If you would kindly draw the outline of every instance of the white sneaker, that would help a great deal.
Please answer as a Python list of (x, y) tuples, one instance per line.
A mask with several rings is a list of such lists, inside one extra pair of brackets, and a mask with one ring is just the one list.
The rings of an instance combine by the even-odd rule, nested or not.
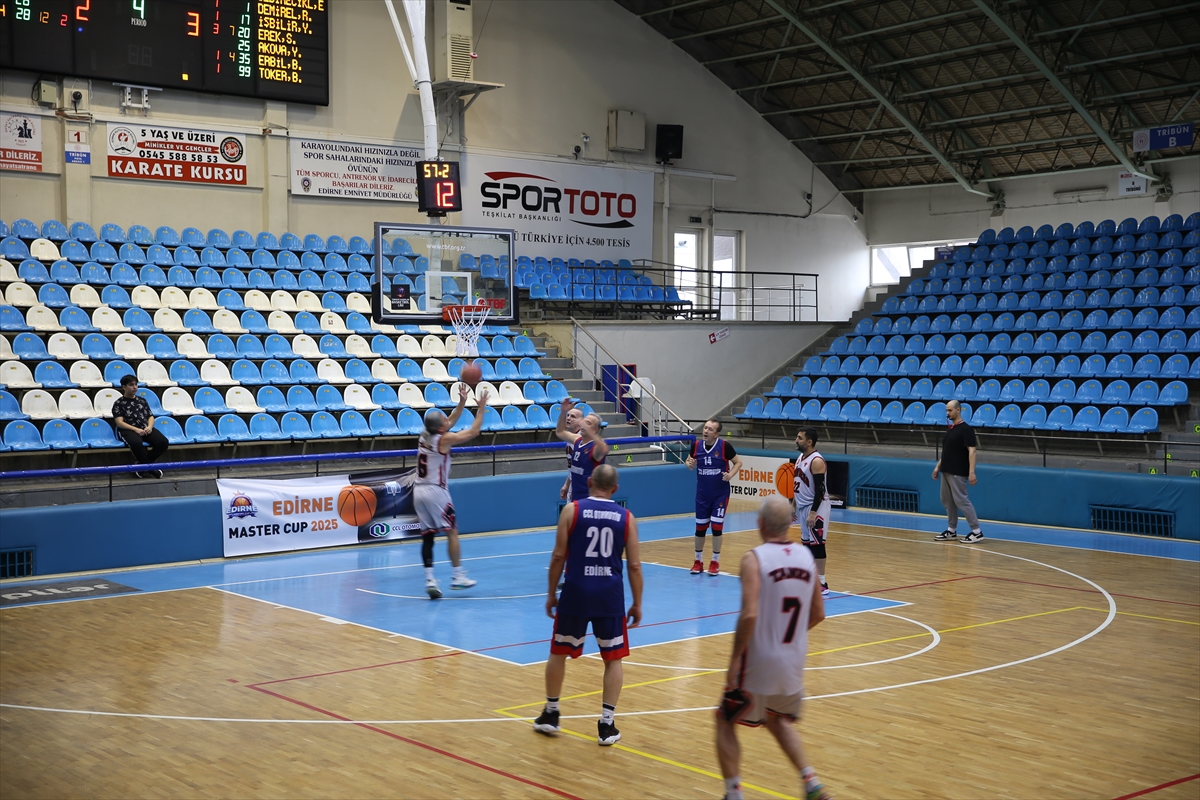
[(476, 585), (477, 581), (470, 578), (465, 574), (457, 575), (452, 579), (451, 588), (457, 590), (470, 588)]
[(434, 579), (430, 579), (426, 581), (425, 589), (430, 598), (434, 600), (438, 599), (442, 597), (442, 593), (436, 580)]

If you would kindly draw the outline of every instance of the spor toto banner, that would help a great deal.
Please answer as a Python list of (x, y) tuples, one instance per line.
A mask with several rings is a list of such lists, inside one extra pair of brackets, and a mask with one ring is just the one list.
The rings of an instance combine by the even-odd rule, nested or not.
[[(754, 500), (780, 493), (789, 500), (793, 497), (795, 459), (789, 459), (742, 455), (742, 468), (731, 480), (731, 496)], [(848, 488), (848, 463), (826, 459), (827, 471), (826, 487), (833, 507), (838, 508), (844, 507)]]
[(315, 548), (411, 537), (419, 534), (419, 526), (413, 505), (411, 479), (414, 470), (335, 475), (291, 480), (218, 479), (217, 483), (221, 501), (221, 527), (225, 557)]
[(122, 123), (107, 123), (108, 176), (112, 177), (212, 184), (247, 185), (246, 139), (243, 135), (200, 129), (186, 129)]
[(504, 227), (516, 230), (515, 251), (517, 255), (609, 260), (651, 258), (652, 252), (654, 173), (632, 169), (465, 154), (462, 172), (463, 224), (484, 227)]

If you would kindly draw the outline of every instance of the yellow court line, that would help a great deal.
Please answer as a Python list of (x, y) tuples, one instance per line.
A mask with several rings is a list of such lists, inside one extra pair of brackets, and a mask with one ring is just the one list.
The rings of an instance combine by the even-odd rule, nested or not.
[[(1200, 626), (1200, 622), (1198, 622), (1146, 615), (1129, 612), (1122, 612), (1118, 611), (1117, 614), (1130, 616), (1153, 620), (1173, 622), (1197, 626)], [(1080, 607), (1086, 610), (1099, 611), (1103, 613), (1107, 613), (1108, 609), (1103, 609), (1087, 607)]]
[[(618, 743), (610, 746), (614, 749), (619, 750), (635, 755), (718, 780), (724, 780), (722, 775), (697, 767), (633, 748)], [(742, 781), (743, 788), (753, 790), (781, 800), (800, 800), (795, 797)], [(560, 732), (587, 741), (594, 741), (594, 737), (564, 728), (560, 728)], [(496, 712), (509, 717), (518, 717), (501, 710)]]
[[(631, 684), (624, 684), (622, 688), (627, 689), (645, 686), (722, 672), (725, 670), (708, 670), (677, 676), (663, 678)], [(545, 701), (539, 700), (532, 703), (517, 705), (495, 710), (495, 713), (504, 713), (508, 711), (541, 705)], [(602, 694), (602, 690), (598, 690), (559, 698), (562, 701), (584, 698)]]

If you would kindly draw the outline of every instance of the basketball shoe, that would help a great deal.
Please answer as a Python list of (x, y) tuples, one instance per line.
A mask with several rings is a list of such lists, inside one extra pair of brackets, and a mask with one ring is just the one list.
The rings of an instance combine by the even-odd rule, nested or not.
[(701, 574), (704, 570), (703, 562), (699, 559), (696, 559), (693, 564), (690, 572), (692, 575), (696, 575)]
[(430, 579), (426, 581), (425, 589), (430, 598), (434, 600), (438, 599), (442, 597), (442, 593), (436, 580), (434, 579)]
[(828, 597), (830, 594), (830, 590), (826, 582), (821, 582), (821, 593), (823, 597)]
[(598, 721), (598, 744), (602, 746), (611, 746), (621, 739), (621, 735), (615, 724)]
[(711, 561), (708, 570), (708, 574), (715, 576), (719, 574), (720, 572), (719, 562), (715, 561)]
[(452, 578), (451, 588), (457, 590), (470, 588), (476, 585), (477, 581), (468, 577), (465, 572), (463, 573), (457, 574)]
[(963, 543), (974, 543), (982, 540), (985, 538), (982, 531), (975, 531), (969, 533), (961, 539), (959, 541)]
[(958, 537), (955, 531), (946, 530), (934, 537), (936, 541), (957, 541)]
[(559, 720), (560, 711), (554, 711), (544, 708), (542, 712), (534, 722), (533, 729), (537, 732), (549, 735), (554, 735), (560, 732)]
[(833, 800), (833, 796), (823, 785), (819, 784), (812, 789), (806, 791), (806, 800)]

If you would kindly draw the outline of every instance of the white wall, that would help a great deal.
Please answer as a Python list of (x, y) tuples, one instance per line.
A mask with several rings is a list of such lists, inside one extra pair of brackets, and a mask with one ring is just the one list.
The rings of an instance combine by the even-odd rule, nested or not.
[[(592, 137), (583, 158), (610, 164), (653, 164), (654, 125), (664, 123), (685, 125), (684, 157), (678, 167), (736, 177), (735, 181), (717, 181), (679, 174), (672, 175), (668, 232), (699, 215), (706, 230), (713, 223), (711, 208), (804, 215), (803, 192), (811, 191), (822, 214), (807, 220), (772, 217), (722, 216), (717, 227), (745, 231), (746, 269), (773, 271), (816, 271), (822, 273), (822, 318), (847, 318), (857, 305), (866, 283), (868, 257), (864, 233), (850, 221), (854, 209), (795, 147), (702, 66), (612, 0), (486, 0), (473, 5), (477, 40), (476, 80), (504, 83), (506, 88), (480, 96), (467, 113), (463, 131), (467, 149), (567, 159), (585, 131)], [(421, 141), (420, 109), (382, 0), (330, 0), (332, 64), (328, 108), (167, 90), (153, 93), (147, 121), (228, 129), (248, 135), (248, 186), (205, 188), (195, 185), (107, 178), (102, 120), (122, 120), (117, 89), (107, 82), (68, 81), (91, 89), (93, 164), (89, 167), (63, 164), (61, 145), (67, 123), (47, 113), (43, 118), (47, 174), (36, 177), (0, 171), (0, 217), (60, 218), (71, 221), (180, 226), (369, 235), (374, 220), (422, 222), (413, 205), (289, 196), (286, 136), (319, 136), (371, 142)], [(606, 148), (607, 112), (615, 107), (645, 112), (648, 120), (646, 153), (609, 153)], [(0, 103), (6, 110), (37, 111), (28, 97), (35, 74), (0, 70)], [(653, 258), (662, 258), (663, 232), (659, 205)], [(448, 147), (456, 147), (460, 131), (442, 128)], [(662, 202), (661, 176), (655, 191)]]
[[(589, 322), (586, 326), (589, 333), (622, 364), (636, 364), (638, 377), (648, 377), (655, 386), (657, 396), (674, 411), (686, 420), (703, 420), (723, 409), (746, 391), (768, 377), (827, 332), (828, 325), (751, 322), (736, 323), (714, 322)], [(731, 330), (727, 337), (713, 344), (709, 340), (709, 333), (726, 326)], [(585, 336), (574, 354), (577, 366), (591, 347)], [(555, 328), (554, 337), (569, 342), (570, 331)]]
[[(1152, 215), (1164, 218), (1174, 212), (1186, 216), (1200, 209), (1200, 157), (1161, 163), (1154, 167), (1156, 174), (1170, 174), (1173, 190), (1173, 197), (1167, 203), (1155, 203), (1153, 186), (1145, 197), (1117, 198), (1117, 169), (996, 182), (992, 185), (1005, 191), (1006, 209), (1001, 217), (991, 217), (991, 204), (985, 198), (968, 193), (957, 187), (902, 190), (867, 194), (865, 206), (868, 239), (871, 245), (878, 245), (972, 239), (987, 228), (1053, 225), (1112, 219), (1118, 222), (1129, 217), (1140, 219)], [(1055, 199), (1055, 192), (1104, 187), (1108, 193), (1097, 197)]]

